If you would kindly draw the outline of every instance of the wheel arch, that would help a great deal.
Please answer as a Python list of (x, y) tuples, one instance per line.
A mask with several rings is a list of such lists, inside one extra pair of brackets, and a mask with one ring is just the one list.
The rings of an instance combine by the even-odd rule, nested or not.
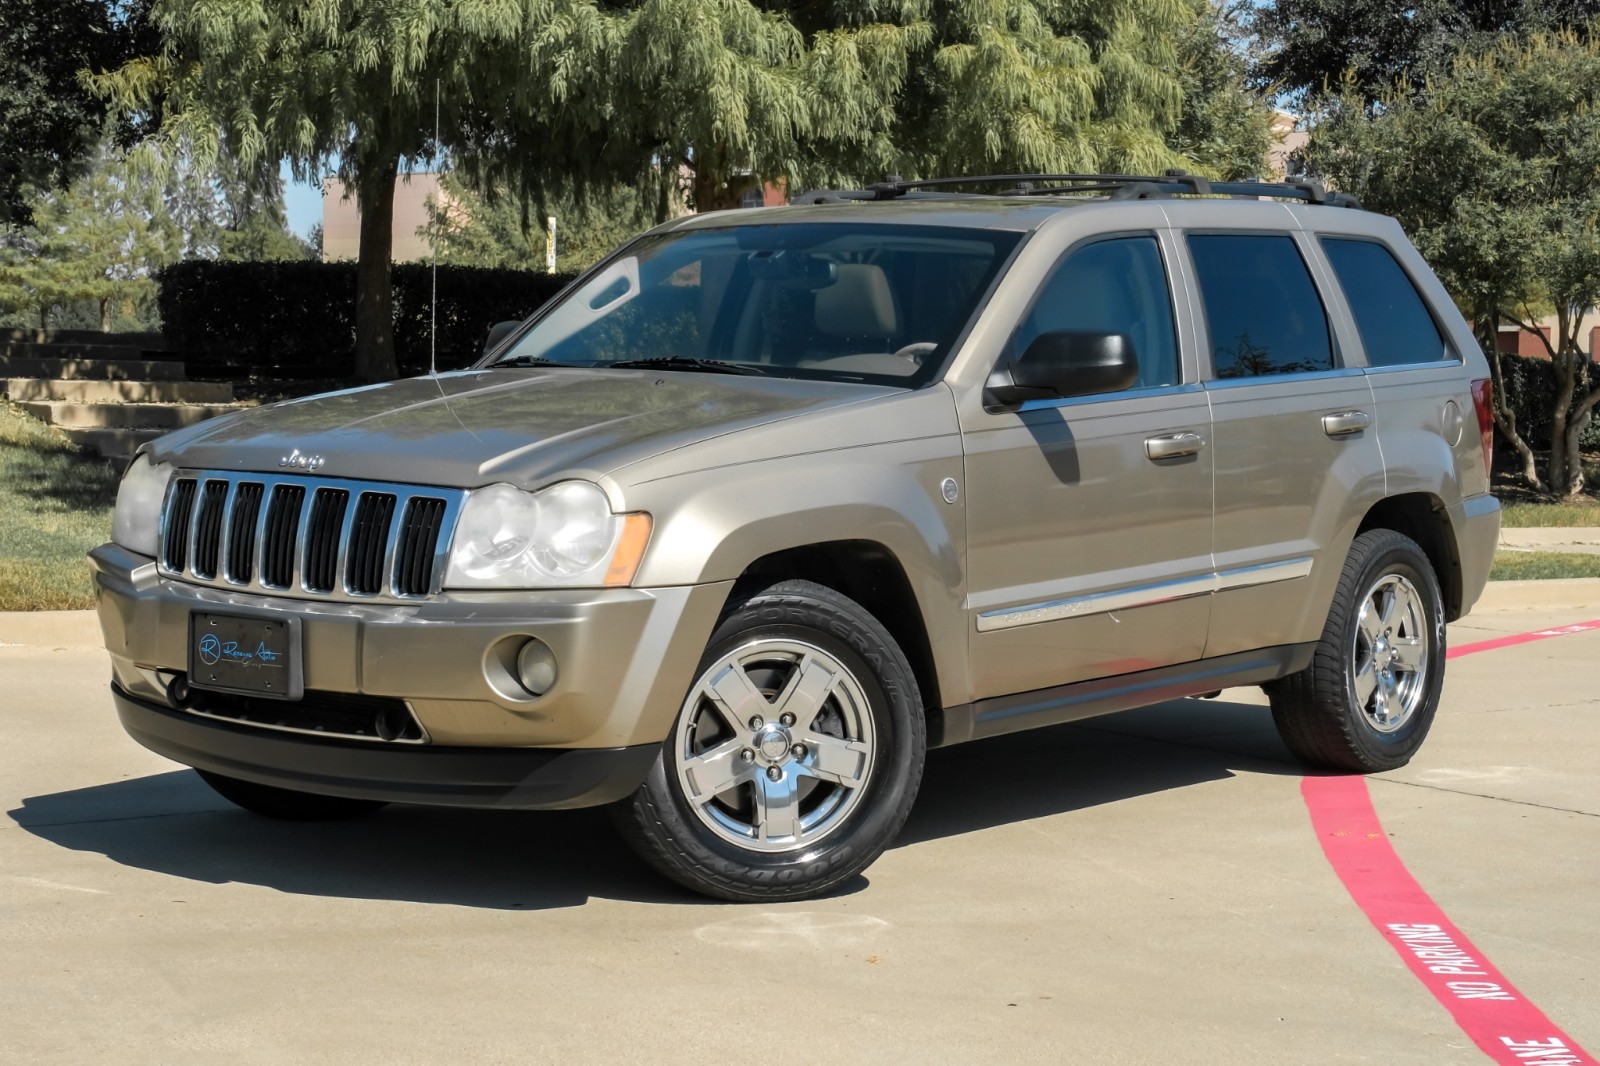
[(1415, 492), (1386, 497), (1368, 510), (1357, 530), (1357, 535), (1372, 529), (1389, 529), (1407, 536), (1418, 544), (1430, 561), (1439, 583), (1447, 620), (1454, 621), (1462, 615), (1463, 582), (1460, 554), (1444, 501), (1429, 493)]
[(747, 564), (730, 594), (729, 603), (736, 602), (780, 580), (803, 579), (831, 588), (860, 604), (880, 622), (898, 644), (913, 669), (927, 721), (929, 748), (939, 746), (943, 738), (943, 689), (923, 610), (903, 564), (887, 546), (873, 540), (851, 539), (799, 545), (768, 553)]

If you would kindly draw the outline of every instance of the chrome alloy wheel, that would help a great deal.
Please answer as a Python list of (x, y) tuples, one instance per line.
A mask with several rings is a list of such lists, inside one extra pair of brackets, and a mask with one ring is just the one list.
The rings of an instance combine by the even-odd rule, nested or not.
[(678, 721), (672, 749), (677, 777), (692, 812), (720, 838), (741, 848), (772, 853), (810, 847), (841, 825), (863, 798), (876, 753), (871, 707), (859, 682), (838, 659), (816, 646), (800, 640), (757, 640), (734, 649), (705, 670), (690, 693)]
[(1427, 633), (1428, 613), (1423, 599), (1409, 579), (1393, 573), (1381, 577), (1363, 598), (1351, 650), (1351, 667), (1355, 700), (1368, 725), (1380, 733), (1392, 733), (1404, 727), (1422, 702), (1426, 691), (1430, 658)]

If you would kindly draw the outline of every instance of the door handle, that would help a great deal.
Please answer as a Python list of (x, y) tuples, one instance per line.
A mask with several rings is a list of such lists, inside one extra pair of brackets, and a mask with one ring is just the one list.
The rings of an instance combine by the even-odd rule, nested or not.
[(1360, 432), (1370, 426), (1370, 417), (1363, 411), (1356, 410), (1322, 416), (1322, 425), (1324, 433), (1331, 437), (1345, 436)]
[(1184, 432), (1175, 434), (1146, 438), (1144, 444), (1147, 458), (1154, 461), (1191, 456), (1197, 454), (1204, 445), (1204, 438), (1199, 434), (1191, 432)]

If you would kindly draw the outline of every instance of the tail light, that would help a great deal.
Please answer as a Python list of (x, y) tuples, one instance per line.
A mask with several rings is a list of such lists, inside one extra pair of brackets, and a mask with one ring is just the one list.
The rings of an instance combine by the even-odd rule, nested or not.
[(1492, 468), (1493, 442), (1493, 416), (1491, 404), (1492, 388), (1490, 379), (1481, 379), (1471, 382), (1471, 392), (1480, 432), (1485, 464), (1486, 477)]

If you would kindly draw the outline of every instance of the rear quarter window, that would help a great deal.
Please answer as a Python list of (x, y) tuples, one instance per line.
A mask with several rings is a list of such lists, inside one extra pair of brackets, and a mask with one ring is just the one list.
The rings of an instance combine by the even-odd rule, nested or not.
[(1350, 307), (1369, 365), (1379, 367), (1434, 362), (1453, 357), (1434, 319), (1409, 277), (1388, 249), (1379, 243), (1362, 239), (1322, 237), (1321, 243)]

